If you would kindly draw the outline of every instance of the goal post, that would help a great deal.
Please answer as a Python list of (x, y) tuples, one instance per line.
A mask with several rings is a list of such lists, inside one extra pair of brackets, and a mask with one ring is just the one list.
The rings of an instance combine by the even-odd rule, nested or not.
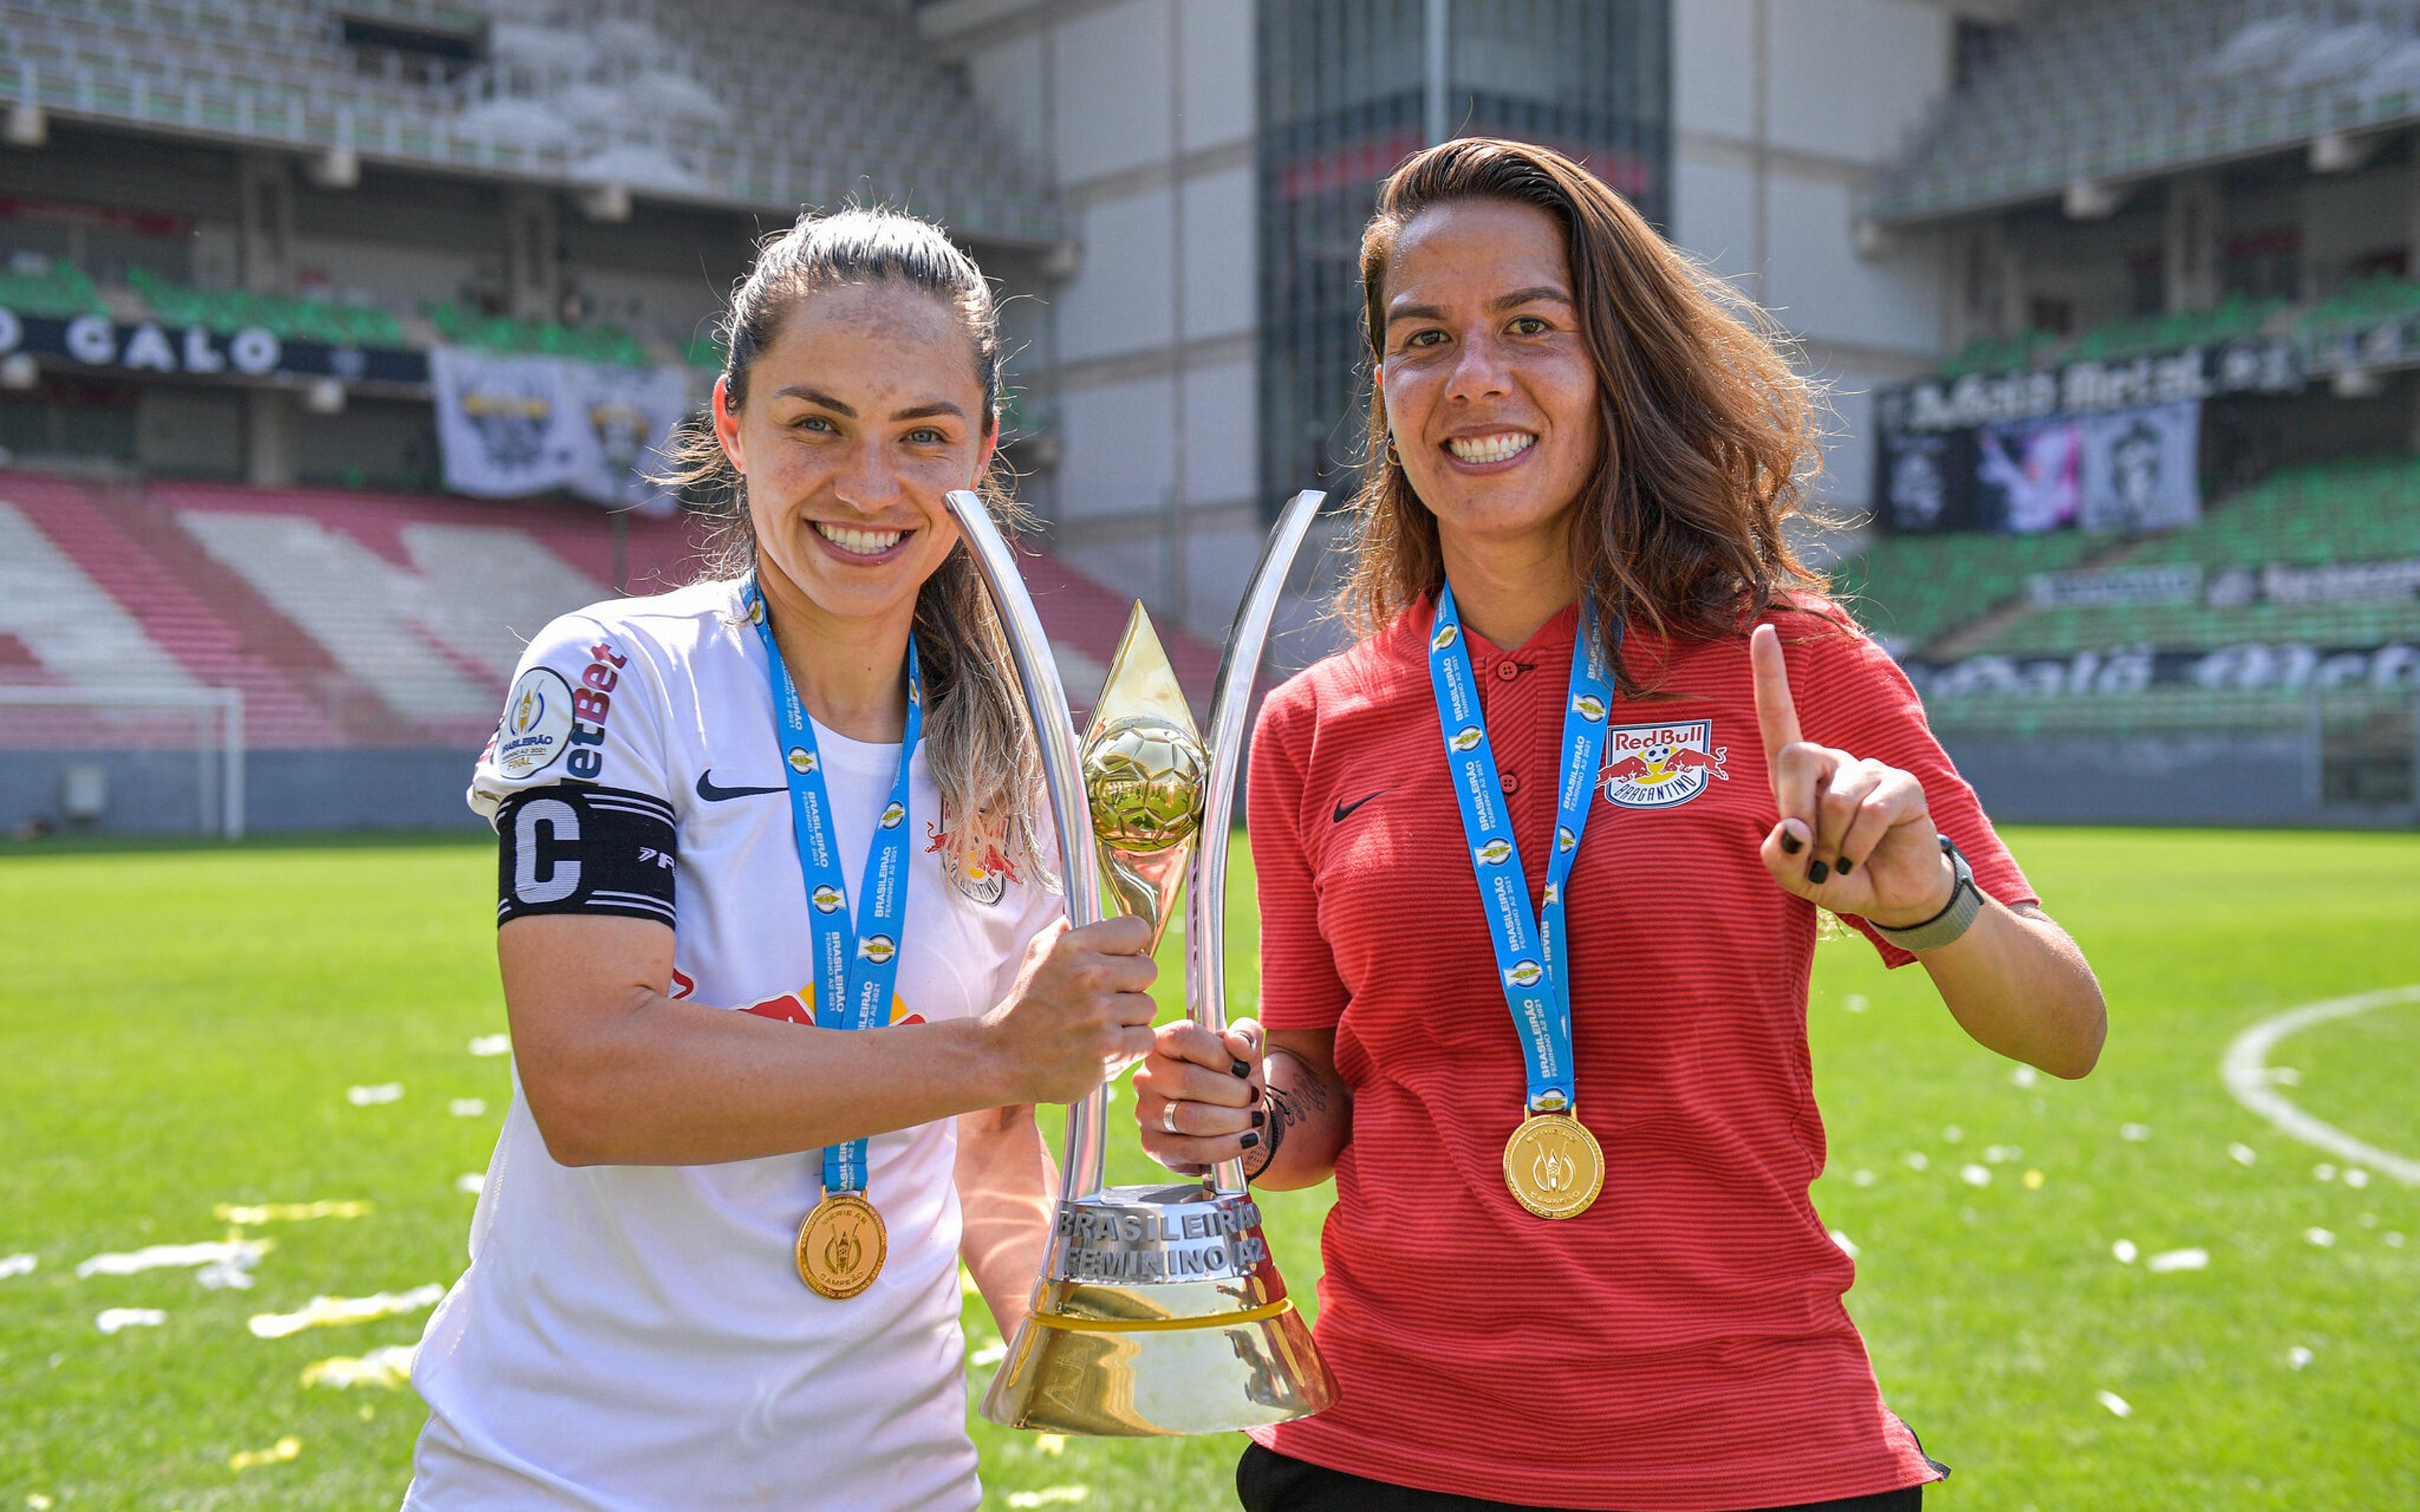
[[(226, 687), (116, 688), (0, 684), (0, 710), (85, 711), (96, 716), (97, 742), (119, 738), (102, 728), (113, 715), (122, 718), (149, 711), (195, 714), (191, 741), (200, 827), (232, 841), (244, 833), (246, 746), (243, 694), (240, 688)], [(22, 722), (0, 711), (0, 752), (13, 753), (73, 748), (89, 742), (63, 738), (64, 732), (49, 731), (39, 742), (21, 743), (5, 733)], [(173, 748), (174, 738), (154, 728), (132, 732), (120, 749), (151, 751)]]

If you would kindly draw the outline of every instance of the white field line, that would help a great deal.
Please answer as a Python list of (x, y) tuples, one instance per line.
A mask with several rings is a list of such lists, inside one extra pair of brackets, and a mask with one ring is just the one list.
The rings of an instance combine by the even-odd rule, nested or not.
[(2420, 1002), (2420, 983), (2304, 1005), (2264, 1019), (2241, 1033), (2229, 1045), (2222, 1060), (2221, 1073), (2230, 1092), (2239, 1102), (2289, 1136), (2354, 1163), (2385, 1173), (2407, 1186), (2420, 1186), (2420, 1162), (2383, 1150), (2346, 1134), (2302, 1110), (2271, 1085), (2266, 1061), (2270, 1051), (2284, 1038), (2309, 1026), (2389, 1006)]

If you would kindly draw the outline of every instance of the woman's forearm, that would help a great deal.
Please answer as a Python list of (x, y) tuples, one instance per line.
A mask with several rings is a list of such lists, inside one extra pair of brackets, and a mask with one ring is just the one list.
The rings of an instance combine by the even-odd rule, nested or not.
[(1918, 956), (1954, 1017), (1971, 1037), (1988, 1048), (2066, 1079), (2085, 1076), (2095, 1065), (2106, 1034), (2106, 1008), (2098, 981), (2080, 949), (2058, 925), (2036, 908), (2011, 909), (1989, 901), (1970, 927), (1957, 941)]
[(1265, 1057), (1267, 1120), (1261, 1149), (1246, 1153), (1245, 1169), (1252, 1183), (1277, 1191), (1306, 1187), (1329, 1180), (1351, 1131), (1350, 1094), (1340, 1079), (1312, 1063), (1312, 1059), (1280, 1045), (1272, 1045)]
[(961, 1255), (1004, 1338), (1022, 1319), (1039, 1273), (1055, 1209), (1058, 1177), (1030, 1103), (967, 1114), (958, 1119), (957, 1186), (963, 1218)]
[(1005, 1097), (971, 1019), (848, 1033), (775, 1021), (646, 992), (619, 1013), (582, 1015), (577, 1034), (551, 1034), (519, 1011), (512, 1013), (515, 1048), (524, 1091), (550, 1151), (564, 1165), (705, 1165), (796, 1152), (903, 1129), (999, 1104)]

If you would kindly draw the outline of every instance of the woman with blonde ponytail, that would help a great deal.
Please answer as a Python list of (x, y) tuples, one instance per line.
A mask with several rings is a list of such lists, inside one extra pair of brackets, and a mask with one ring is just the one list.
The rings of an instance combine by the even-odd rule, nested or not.
[(472, 1227), (472, 1264), (428, 1324), (413, 1380), (430, 1409), (405, 1505), (435, 1512), (718, 1506), (971, 1509), (982, 1497), (965, 1423), (959, 1259), (1006, 1329), (1020, 1317), (1055, 1196), (1032, 1103), (1073, 1100), (1150, 1044), (1148, 926), (1127, 918), (1068, 931), (1033, 819), (1037, 759), (998, 624), (942, 497), (979, 487), (1004, 519), (1015, 508), (993, 483), (1000, 378), (993, 297), (978, 268), (930, 224), (883, 209), (804, 217), (767, 244), (733, 298), (710, 429), (677, 460), (677, 482), (727, 492), (734, 509), (715, 574), (664, 596), (608, 602), (554, 622), (531, 644), (469, 796), (499, 832), (499, 952), (514, 1047), (515, 1093)]

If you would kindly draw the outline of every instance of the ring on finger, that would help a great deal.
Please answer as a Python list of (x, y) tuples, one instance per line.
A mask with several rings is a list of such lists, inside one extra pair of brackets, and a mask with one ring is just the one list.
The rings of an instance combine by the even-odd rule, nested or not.
[(1175, 1103), (1171, 1101), (1164, 1103), (1161, 1121), (1165, 1132), (1171, 1135), (1178, 1135), (1179, 1132), (1175, 1123)]

